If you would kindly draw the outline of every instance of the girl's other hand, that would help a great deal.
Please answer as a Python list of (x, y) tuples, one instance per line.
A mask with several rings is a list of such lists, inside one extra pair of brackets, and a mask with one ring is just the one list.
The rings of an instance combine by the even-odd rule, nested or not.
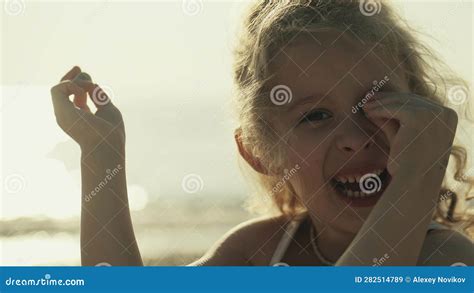
[[(112, 146), (119, 152), (124, 151), (125, 141), (125, 132), (124, 125), (121, 113), (113, 104), (105, 92), (96, 84), (84, 77), (89, 75), (85, 73), (81, 73), (81, 69), (76, 65), (63, 77), (59, 83), (51, 88), (51, 93), (54, 111), (58, 125), (71, 137), (80, 145), (82, 151), (86, 150), (93, 151), (99, 143), (106, 142)], [(87, 104), (87, 97), (88, 95), (97, 107), (97, 112), (93, 114)], [(73, 102), (68, 98), (72, 95), (74, 96)]]
[(409, 93), (398, 93), (378, 92), (363, 108), (367, 117), (383, 131), (390, 144), (390, 150), (387, 165), (388, 172), (393, 176), (401, 166), (407, 166), (411, 174), (424, 174), (432, 168), (438, 168), (444, 172), (448, 162), (451, 148), (454, 138), (458, 120), (456, 111), (438, 104), (433, 101), (421, 96)]

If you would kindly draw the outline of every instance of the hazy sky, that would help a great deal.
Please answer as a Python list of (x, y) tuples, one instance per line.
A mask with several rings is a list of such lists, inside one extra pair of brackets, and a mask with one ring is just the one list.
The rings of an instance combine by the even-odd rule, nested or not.
[[(245, 194), (244, 182), (237, 167), (230, 107), (232, 92), (231, 65), (231, 51), (241, 12), (248, 4), (244, 1), (195, 1), (189, 6), (183, 5), (183, 1), (89, 1), (85, 2), (37, 1), (17, 1), (18, 6), (7, 6), (2, 1), (1, 26), (1, 69), (2, 105), (0, 111), (2, 127), (2, 179), (5, 185), (2, 192), (2, 218), (45, 214), (54, 217), (65, 217), (79, 213), (80, 180), (79, 175), (79, 149), (56, 124), (48, 91), (72, 65), (80, 65), (98, 83), (109, 89), (113, 100), (123, 113), (127, 131), (127, 155), (129, 188), (133, 208), (140, 209), (151, 199), (162, 196), (241, 196)], [(439, 42), (433, 44), (451, 66), (472, 83), (472, 26), (473, 8), (472, 1), (398, 1), (397, 5), (413, 26), (433, 35)], [(181, 178), (190, 173), (197, 174), (202, 178), (204, 186), (200, 194), (188, 195), (181, 188)]]

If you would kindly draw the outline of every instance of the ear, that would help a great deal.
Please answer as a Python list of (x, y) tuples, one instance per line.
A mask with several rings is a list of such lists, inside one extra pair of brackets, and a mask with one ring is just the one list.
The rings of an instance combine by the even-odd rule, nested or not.
[(268, 171), (267, 170), (263, 165), (260, 160), (251, 153), (246, 150), (243, 144), (242, 139), (242, 130), (240, 127), (235, 130), (234, 135), (235, 140), (240, 154), (245, 160), (255, 171), (260, 173), (263, 174), (268, 175)]

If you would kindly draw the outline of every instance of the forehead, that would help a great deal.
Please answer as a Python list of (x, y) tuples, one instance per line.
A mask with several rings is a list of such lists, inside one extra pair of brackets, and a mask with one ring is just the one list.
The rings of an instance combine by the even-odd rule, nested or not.
[(295, 97), (315, 94), (311, 91), (317, 90), (317, 93), (339, 95), (362, 95), (373, 86), (373, 82), (382, 80), (386, 75), (389, 79), (389, 83), (394, 87), (406, 90), (406, 82), (404, 76), (402, 63), (390, 56), (380, 45), (365, 43), (347, 31), (330, 30), (311, 34), (307, 33), (302, 33), (281, 49), (275, 56), (270, 65), (270, 70), (274, 75), (270, 81), (271, 86), (282, 84), (289, 86)]

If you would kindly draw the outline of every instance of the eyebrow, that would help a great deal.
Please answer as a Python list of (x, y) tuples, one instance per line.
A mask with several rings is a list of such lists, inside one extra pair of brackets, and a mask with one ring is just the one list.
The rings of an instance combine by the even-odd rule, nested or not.
[[(318, 101), (318, 104), (324, 99), (332, 97), (328, 95), (328, 93), (324, 94), (317, 92), (315, 93), (300, 99), (298, 99), (298, 102), (292, 104), (290, 103), (288, 110), (291, 111), (299, 107), (310, 103), (314, 100), (315, 102)], [(399, 90), (399, 86), (387, 82), (385, 85), (380, 88), (377, 92), (390, 91), (397, 91)], [(373, 89), (373, 85), (370, 89), (366, 90), (360, 95), (357, 96), (361, 99), (361, 100), (367, 96)]]
[(289, 111), (292, 111), (296, 108), (303, 105), (308, 104), (314, 100), (319, 101), (319, 103), (322, 99), (327, 98), (328, 98), (328, 94), (315, 93), (308, 96), (304, 97), (300, 99), (295, 103), (289, 105)]

